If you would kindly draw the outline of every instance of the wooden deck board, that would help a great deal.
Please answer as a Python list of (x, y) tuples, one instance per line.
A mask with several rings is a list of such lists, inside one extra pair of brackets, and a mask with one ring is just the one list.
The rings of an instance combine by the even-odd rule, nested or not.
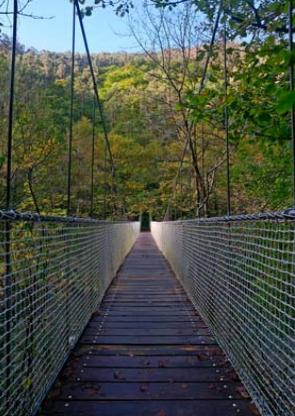
[(210, 333), (210, 331), (197, 313), (162, 255), (157, 248), (150, 234), (144, 232), (138, 239), (132, 251), (125, 261), (99, 309), (94, 314), (56, 384), (44, 402), (39, 415), (54, 416), (233, 416), (237, 415), (254, 416), (258, 414), (232, 367)]

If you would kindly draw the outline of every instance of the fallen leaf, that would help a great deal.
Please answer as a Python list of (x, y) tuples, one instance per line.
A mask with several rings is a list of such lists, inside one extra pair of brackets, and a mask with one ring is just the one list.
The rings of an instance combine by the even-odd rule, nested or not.
[(162, 360), (160, 360), (159, 363), (159, 368), (166, 368), (166, 363)]
[(155, 414), (155, 416), (167, 416), (167, 414), (162, 408), (160, 411)]
[(49, 401), (55, 400), (59, 398), (61, 395), (61, 389), (57, 388), (57, 389), (52, 390), (48, 396)]
[(115, 379), (120, 380), (125, 380), (125, 378), (122, 373), (121, 371), (115, 371), (113, 375)]
[(99, 384), (98, 386), (94, 386), (85, 388), (84, 391), (88, 396), (93, 397), (97, 397), (95, 396), (100, 395), (101, 386)]
[(140, 391), (142, 392), (146, 392), (148, 389), (148, 385), (146, 384), (141, 384), (140, 387)]
[(234, 381), (239, 382), (240, 380), (240, 379), (236, 372), (234, 371), (231, 370), (233, 369), (230, 369), (229, 376), (232, 381)]
[(250, 407), (250, 410), (253, 416), (261, 416), (260, 413), (255, 405), (256, 404), (251, 403), (249, 407)]
[(249, 399), (250, 397), (247, 391), (244, 386), (240, 386), (236, 388), (236, 392), (243, 398), (245, 399)]

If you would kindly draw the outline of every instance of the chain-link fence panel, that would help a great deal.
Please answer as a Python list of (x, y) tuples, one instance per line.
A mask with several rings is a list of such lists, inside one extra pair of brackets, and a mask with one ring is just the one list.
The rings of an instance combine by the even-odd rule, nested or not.
[(227, 354), (263, 415), (274, 416), (294, 416), (294, 394), (295, 380), (294, 376), (295, 286), (295, 213), (290, 210), (282, 213), (260, 214), (256, 215), (157, 223), (152, 222), (152, 233), (157, 243), (183, 284), (189, 296)]
[(112, 223), (70, 218), (43, 217), (0, 212), (0, 372), (0, 416), (29, 416), (35, 412), (55, 379), (94, 311), (97, 307), (116, 272), (135, 241), (139, 231), (139, 223)]

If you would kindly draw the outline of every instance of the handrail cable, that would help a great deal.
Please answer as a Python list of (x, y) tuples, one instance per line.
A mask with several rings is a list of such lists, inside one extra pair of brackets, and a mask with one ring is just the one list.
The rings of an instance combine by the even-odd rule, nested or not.
[[(223, 8), (223, 0), (221, 0), (219, 4), (219, 9), (215, 21), (212, 34), (206, 59), (203, 70), (202, 76), (197, 94), (201, 93), (205, 85), (206, 78), (208, 67), (210, 62), (211, 54), (215, 42), (216, 34), (218, 29), (221, 16)], [(174, 179), (174, 183), (173, 192), (169, 200), (167, 208), (165, 213), (164, 220), (166, 220), (169, 214), (171, 202), (175, 195), (177, 184), (178, 178), (181, 171), (183, 165), (184, 159), (188, 146), (190, 143), (190, 138), (189, 135), (186, 139), (179, 165), (177, 173)]]

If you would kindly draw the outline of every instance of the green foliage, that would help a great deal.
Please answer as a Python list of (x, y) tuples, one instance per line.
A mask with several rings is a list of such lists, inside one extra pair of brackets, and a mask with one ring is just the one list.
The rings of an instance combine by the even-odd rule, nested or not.
[(115, 11), (117, 15), (122, 17), (130, 12), (130, 10), (134, 8), (133, 1), (131, 0), (91, 0), (90, 4), (91, 3), (95, 5), (94, 6), (90, 5), (87, 5), (87, 0), (79, 0), (80, 3), (85, 6), (83, 10), (83, 14), (86, 16), (91, 16), (95, 8), (98, 7), (106, 8), (108, 6), (114, 7)]
[(289, 111), (294, 106), (295, 102), (295, 92), (285, 91), (281, 91), (278, 95), (278, 106), (277, 104), (278, 112), (281, 114), (283, 114)]
[[(198, 92), (204, 60), (208, 52), (207, 44), (195, 49), (193, 41), (191, 57), (184, 59), (177, 47), (147, 56), (143, 54), (99, 54), (93, 56), (116, 167), (116, 193), (112, 192), (113, 184), (99, 116), (95, 124), (94, 209), (97, 218), (135, 217), (141, 213), (151, 211), (153, 218), (163, 218), (168, 204), (174, 217), (187, 217), (196, 215), (196, 204), (201, 192), (208, 196), (206, 215), (218, 215), (226, 213), (226, 189), (224, 111), (226, 103), (229, 114), (230, 124), (231, 180), (234, 212), (287, 208), (291, 203), (291, 156), (289, 111), (295, 103), (295, 95), (288, 90), (289, 66), (295, 60), (295, 54), (288, 52), (286, 34), (286, 2), (269, 1), (251, 2), (228, 0), (225, 4), (231, 38), (239, 40), (228, 42), (228, 94), (225, 100), (222, 43), (218, 39), (212, 52), (204, 90)], [(26, 51), (20, 45), (17, 66), (16, 110), (14, 126), (13, 207), (20, 209), (62, 214), (66, 212), (66, 197), (70, 92), (70, 54)], [(74, 110), (73, 179), (73, 215), (89, 215), (90, 202), (93, 94), (86, 56), (77, 54)], [(0, 49), (0, 88), (3, 105), (0, 109), (0, 199), (4, 205), (5, 186), (7, 117), (9, 66), (9, 44), (3, 43)], [(184, 127), (186, 122), (191, 126), (197, 167), (201, 177), (196, 181), (190, 151), (186, 153), (178, 181), (174, 182), (185, 140)], [(194, 5), (197, 12), (202, 14), (202, 30), (211, 30), (218, 2), (195, 0)], [(81, 1), (85, 14), (90, 14), (96, 6), (114, 6), (118, 14), (130, 12), (131, 1), (113, 1)], [(158, 0), (152, 2), (158, 7), (172, 7), (177, 14), (176, 3)], [(242, 36), (247, 36), (245, 44), (240, 41)], [(161, 64), (164, 58), (164, 72)]]
[[(251, 0), (224, 0), (221, 2), (214, 0), (150, 0), (146, 3), (153, 5), (157, 8), (165, 8), (171, 10), (184, 4), (193, 4), (197, 12), (201, 12), (209, 24), (213, 23), (217, 10), (221, 4), (229, 22), (229, 26), (232, 39), (244, 37), (251, 35), (258, 36), (262, 33), (270, 33), (283, 34), (287, 33), (287, 18), (288, 0), (261, 0), (257, 1)], [(123, 16), (129, 13), (136, 3), (131, 0), (92, 0), (96, 6), (106, 7), (109, 6), (114, 7), (116, 14)], [(88, 15), (92, 13), (95, 6), (87, 6), (84, 12)], [(86, 0), (79, 0), (83, 5)]]

